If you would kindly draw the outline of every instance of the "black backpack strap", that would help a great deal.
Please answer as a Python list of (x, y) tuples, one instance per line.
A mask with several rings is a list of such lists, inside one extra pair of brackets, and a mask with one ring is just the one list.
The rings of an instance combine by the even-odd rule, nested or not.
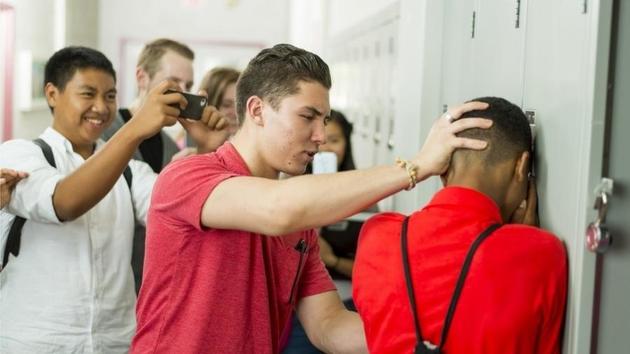
[(21, 236), (21, 230), (26, 220), (26, 219), (19, 216), (16, 216), (13, 221), (9, 232), (4, 251), (2, 265), (1, 270), (5, 268), (8, 262), (9, 258), (9, 254), (13, 254), (16, 258), (18, 256), (20, 248)]
[(502, 225), (499, 224), (492, 224), (481, 233), (475, 240), (471, 246), (466, 256), (455, 287), (443, 326), (439, 345), (437, 347), (427, 342), (423, 339), (420, 327), (417, 308), (415, 300), (415, 295), (409, 262), (407, 238), (407, 233), (409, 217), (406, 217), (402, 223), (401, 238), (401, 244), (403, 267), (407, 291), (414, 320), (414, 324), (416, 336), (416, 344), (414, 354), (439, 354), (446, 341), (454, 313), (474, 255), (481, 243), (497, 229)]
[(51, 166), (55, 168), (56, 168), (56, 164), (54, 158), (51, 147), (43, 139), (39, 138), (33, 140), (33, 144), (34, 143), (40, 147), (45, 158), (49, 164)]
[[(26, 220), (24, 217), (16, 216), (13, 221), (7, 238), (6, 246), (4, 250), (2, 264), (2, 269), (6, 268), (9, 258), (9, 254), (13, 254), (16, 258), (19, 254), (21, 241), (21, 232)], [(46, 160), (52, 167), (56, 168), (56, 165), (53, 153), (50, 145), (40, 138), (34, 139), (33, 143), (40, 147)]]
[(132, 186), (132, 182), (133, 178), (132, 172), (129, 166), (128, 164), (123, 172), (123, 175), (128, 186), (130, 191), (131, 191)]
[(446, 341), (450, 327), (457, 305), (462, 290), (473, 258), (476, 251), (483, 241), (502, 225), (498, 224), (492, 224), (481, 233), (475, 240), (471, 246), (467, 254), (458, 278), (454, 292), (450, 303), (442, 330), (439, 348), (441, 349)]
[(407, 233), (409, 217), (408, 216), (403, 220), (401, 234), (401, 245), (403, 268), (408, 297), (412, 312), (416, 337), (416, 345), (414, 351), (415, 354), (438, 354), (440, 353), (438, 348), (430, 347), (424, 340), (421, 331), (416, 303), (415, 299), (415, 295), (409, 262), (408, 250)]

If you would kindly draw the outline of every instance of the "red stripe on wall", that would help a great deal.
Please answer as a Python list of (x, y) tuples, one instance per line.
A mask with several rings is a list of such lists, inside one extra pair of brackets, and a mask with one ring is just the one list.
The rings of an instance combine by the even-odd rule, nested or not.
[(4, 45), (2, 51), (5, 62), (4, 69), (4, 82), (2, 82), (4, 95), (3, 100), (2, 125), (0, 141), (5, 141), (12, 138), (13, 130), (13, 93), (15, 46), (15, 35), (14, 10), (12, 6), (0, 2), (0, 15), (2, 18), (2, 29), (0, 33), (2, 33)]

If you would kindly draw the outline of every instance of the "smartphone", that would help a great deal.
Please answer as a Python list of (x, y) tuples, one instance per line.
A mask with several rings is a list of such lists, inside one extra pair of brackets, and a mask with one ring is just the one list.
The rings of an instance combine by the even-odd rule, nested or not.
[(178, 104), (172, 104), (173, 107), (180, 109), (179, 117), (189, 119), (196, 120), (200, 120), (202, 116), (203, 111), (207, 104), (207, 98), (203, 96), (177, 91), (171, 90), (166, 90), (165, 94), (175, 93), (179, 93), (183, 95), (186, 99), (188, 103), (185, 109), (181, 110)]

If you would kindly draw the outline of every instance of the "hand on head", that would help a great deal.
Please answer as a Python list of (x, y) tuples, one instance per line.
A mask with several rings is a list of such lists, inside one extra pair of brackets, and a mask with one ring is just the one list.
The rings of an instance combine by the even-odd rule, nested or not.
[(420, 152), (414, 157), (413, 162), (418, 168), (422, 170), (425, 176), (436, 175), (440, 175), (448, 169), (451, 157), (454, 151), (462, 148), (478, 150), (484, 150), (487, 146), (487, 142), (479, 140), (466, 138), (457, 137), (456, 134), (464, 130), (472, 128), (488, 128), (492, 126), (492, 121), (487, 119), (477, 118), (469, 118), (462, 120), (458, 120), (463, 114), (470, 111), (487, 109), (488, 104), (480, 102), (469, 102), (451, 109), (436, 121), (433, 125)]

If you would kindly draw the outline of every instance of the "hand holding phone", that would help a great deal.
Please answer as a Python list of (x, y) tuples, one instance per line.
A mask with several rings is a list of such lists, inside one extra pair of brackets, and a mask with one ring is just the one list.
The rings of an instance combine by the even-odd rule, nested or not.
[(196, 120), (200, 120), (202, 116), (203, 111), (207, 104), (207, 98), (203, 96), (172, 90), (167, 90), (164, 94), (178, 93), (184, 96), (188, 103), (184, 110), (176, 104), (171, 105), (176, 108), (180, 109), (179, 117), (189, 119)]

